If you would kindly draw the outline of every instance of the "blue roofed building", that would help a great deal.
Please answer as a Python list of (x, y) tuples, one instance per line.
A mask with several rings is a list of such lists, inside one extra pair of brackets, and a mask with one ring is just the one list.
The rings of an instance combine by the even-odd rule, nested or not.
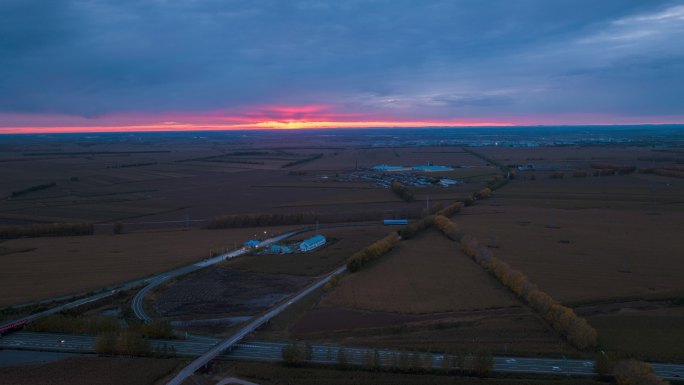
[(260, 245), (260, 241), (253, 239), (254, 240), (250, 240), (244, 243), (244, 245), (251, 248), (255, 248), (259, 246)]
[(327, 240), (324, 236), (319, 234), (314, 236), (313, 237), (301, 242), (299, 246), (300, 251), (305, 252), (310, 251), (325, 245)]

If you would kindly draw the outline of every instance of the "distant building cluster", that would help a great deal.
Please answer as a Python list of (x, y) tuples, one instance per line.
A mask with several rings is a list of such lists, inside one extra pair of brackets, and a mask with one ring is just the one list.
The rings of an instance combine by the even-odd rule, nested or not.
[(347, 178), (341, 178), (340, 181), (357, 179), (361, 179), (372, 183), (379, 187), (386, 188), (390, 188), (393, 181), (397, 181), (406, 186), (414, 186), (418, 187), (423, 186), (439, 185), (445, 188), (457, 184), (457, 180), (447, 178), (439, 176), (432, 176), (417, 174), (415, 172), (436, 172), (451, 171), (455, 170), (452, 166), (433, 165), (431, 162), (426, 165), (420, 166), (402, 166), (381, 164), (365, 169), (361, 169), (349, 174)]
[(453, 171), (455, 168), (448, 166), (434, 165), (429, 161), (428, 165), (416, 166), (402, 166), (388, 165), (382, 164), (372, 167), (372, 170), (376, 171), (387, 172), (418, 171), (419, 172), (432, 172), (449, 171)]

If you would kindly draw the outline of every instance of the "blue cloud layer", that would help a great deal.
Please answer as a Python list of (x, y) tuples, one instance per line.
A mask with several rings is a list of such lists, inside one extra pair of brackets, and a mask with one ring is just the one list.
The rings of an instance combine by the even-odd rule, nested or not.
[(257, 104), (333, 104), (343, 109), (401, 116), (443, 118), (503, 115), (595, 113), (621, 115), (680, 115), (684, 109), (684, 7), (673, 1), (611, 0), (487, 0), (364, 0), (327, 1), (319, 0), (184, 1), (146, 0), (3, 0), (0, 4), (0, 112), (59, 113), (87, 116), (124, 112), (205, 111)]

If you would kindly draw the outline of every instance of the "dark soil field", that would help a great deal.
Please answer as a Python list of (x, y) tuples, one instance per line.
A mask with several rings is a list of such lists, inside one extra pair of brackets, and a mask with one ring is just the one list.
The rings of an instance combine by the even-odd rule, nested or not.
[(222, 267), (213, 267), (195, 273), (159, 291), (155, 295), (154, 307), (158, 315), (165, 318), (180, 319), (192, 319), (213, 318), (233, 316), (249, 316), (273, 305), (304, 286), (309, 282), (308, 278), (298, 276), (269, 274), (243, 271)]
[(45, 364), (33, 364), (10, 366), (0, 366), (0, 383), (4, 385), (118, 385), (124, 384), (129, 385), (150, 385), (159, 384), (180, 365), (180, 361), (175, 359), (90, 357), (72, 358)]

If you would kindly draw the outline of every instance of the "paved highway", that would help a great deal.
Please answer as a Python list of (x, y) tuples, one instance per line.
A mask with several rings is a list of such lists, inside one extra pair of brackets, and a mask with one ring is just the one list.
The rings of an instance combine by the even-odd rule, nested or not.
[[(0, 338), (0, 348), (9, 349), (45, 350), (67, 352), (94, 352), (96, 338), (92, 336), (82, 336), (66, 334), (51, 333), (18, 332)], [(494, 357), (494, 372), (527, 373), (584, 376), (593, 376), (593, 362), (589, 360), (511, 357)], [(282, 361), (282, 349), (288, 344), (277, 342), (247, 340), (235, 344), (217, 357), (224, 359), (262, 361)], [(179, 356), (194, 357), (200, 356), (213, 347), (220, 340), (205, 338), (201, 340), (150, 340), (152, 345), (159, 348), (164, 346), (173, 347)], [(311, 344), (311, 361), (316, 363), (333, 364), (337, 363), (340, 345)], [(684, 365), (652, 363), (655, 372), (663, 378), (673, 380), (684, 378)], [(347, 363), (354, 365), (365, 365), (368, 357), (372, 350), (366, 348), (344, 347)], [(391, 362), (391, 355), (400, 355), (402, 352), (396, 350), (378, 349), (378, 354), (385, 363)], [(442, 365), (443, 354), (432, 353), (431, 358), (432, 367), (439, 369)]]
[(283, 303), (263, 314), (257, 317), (239, 330), (236, 334), (220, 342), (180, 371), (167, 385), (180, 385), (197, 370), (224, 352), (252, 332), (271, 319), (279, 314), (292, 304), (324, 285), (335, 276), (340, 274), (346, 270), (346, 264), (320, 279)]

